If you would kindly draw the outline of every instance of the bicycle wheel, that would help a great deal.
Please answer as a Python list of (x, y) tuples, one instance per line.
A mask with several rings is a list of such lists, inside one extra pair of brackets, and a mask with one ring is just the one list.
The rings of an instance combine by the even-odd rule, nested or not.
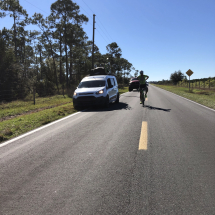
[(141, 88), (140, 91), (140, 99), (142, 105), (143, 99), (143, 94)]
[(145, 99), (144, 92), (142, 94), (142, 105), (144, 106)]
[(145, 90), (142, 90), (142, 103), (144, 107), (145, 97)]

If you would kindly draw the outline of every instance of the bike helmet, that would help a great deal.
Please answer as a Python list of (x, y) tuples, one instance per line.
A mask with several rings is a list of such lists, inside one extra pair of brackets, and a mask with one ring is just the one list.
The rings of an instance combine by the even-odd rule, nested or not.
[(143, 74), (143, 71), (141, 69), (140, 74)]

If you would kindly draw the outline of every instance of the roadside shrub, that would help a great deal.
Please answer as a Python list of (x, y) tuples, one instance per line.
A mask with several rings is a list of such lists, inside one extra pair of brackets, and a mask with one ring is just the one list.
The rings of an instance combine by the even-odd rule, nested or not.
[(56, 88), (54, 83), (49, 81), (43, 81), (45, 80), (38, 82), (36, 84), (36, 91), (39, 95), (40, 97), (44, 97), (48, 95), (55, 95), (56, 93)]
[(4, 135), (9, 136), (11, 136), (13, 133), (11, 129), (7, 129), (4, 131)]
[(72, 86), (66, 90), (66, 94), (71, 98), (73, 97), (74, 92), (76, 88), (75, 86)]
[[(33, 101), (33, 93), (29, 93), (24, 99), (24, 101)], [(35, 95), (35, 98), (38, 98), (39, 96), (37, 92)]]
[(4, 137), (4, 135), (0, 134), (0, 142), (7, 140), (9, 138)]

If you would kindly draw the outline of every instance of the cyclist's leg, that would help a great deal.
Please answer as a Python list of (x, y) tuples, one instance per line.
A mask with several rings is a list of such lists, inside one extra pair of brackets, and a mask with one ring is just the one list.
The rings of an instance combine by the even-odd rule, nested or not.
[(139, 90), (140, 88), (140, 103), (142, 103), (142, 96), (143, 90), (141, 84)]
[(147, 95), (148, 89), (146, 84), (144, 84), (143, 87), (143, 95), (146, 99), (147, 97)]
[(140, 96), (140, 100), (141, 102), (141, 97), (142, 91), (141, 84), (139, 87)]
[(140, 102), (141, 100), (141, 88), (140, 90)]

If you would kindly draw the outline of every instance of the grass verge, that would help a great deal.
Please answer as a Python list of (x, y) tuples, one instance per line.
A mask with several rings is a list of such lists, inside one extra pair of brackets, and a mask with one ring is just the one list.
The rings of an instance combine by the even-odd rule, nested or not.
[(36, 98), (36, 103), (34, 106), (33, 101), (21, 101), (21, 100), (9, 102), (7, 103), (1, 103), (0, 106), (0, 121), (7, 119), (10, 117), (17, 116), (23, 114), (30, 113), (34, 111), (39, 111), (45, 109), (47, 109), (58, 106), (64, 104), (73, 102), (72, 101), (72, 99), (67, 96), (57, 95), (55, 96), (48, 97), (42, 98)]
[(122, 87), (120, 88), (119, 89), (119, 94), (122, 94), (129, 91), (128, 88), (129, 87)]
[(153, 83), (153, 85), (171, 92), (186, 98), (191, 100), (208, 107), (214, 109), (215, 109), (215, 92), (211, 90), (193, 89), (189, 91), (189, 89), (184, 87), (169, 86), (159, 85), (154, 85)]
[[(22, 101), (15, 101), (8, 103), (4, 103), (0, 104), (0, 143), (15, 137), (49, 123), (64, 117), (73, 113), (77, 112), (73, 106), (72, 99), (67, 96), (63, 97), (63, 96), (58, 95), (50, 97), (42, 98), (37, 98), (35, 106), (32, 101), (28, 102)], [(128, 91), (128, 87), (122, 87), (118, 89), (120, 94), (124, 93)]]
[(34, 113), (29, 114), (27, 115), (19, 116), (13, 119), (7, 120), (0, 122), (0, 142), (13, 138), (29, 131), (56, 120), (71, 114), (75, 112), (77, 112), (74, 108), (72, 103), (68, 104), (62, 105), (61, 106), (49, 109), (47, 109)]

